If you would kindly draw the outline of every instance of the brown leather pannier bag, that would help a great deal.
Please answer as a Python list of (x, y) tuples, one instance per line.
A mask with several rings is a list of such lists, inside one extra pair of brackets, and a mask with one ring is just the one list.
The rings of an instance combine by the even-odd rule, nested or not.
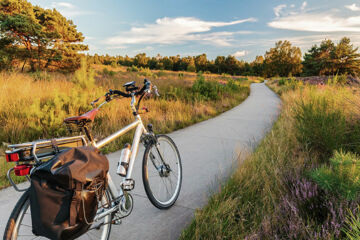
[(58, 240), (65, 240), (75, 239), (87, 231), (96, 214), (99, 202), (103, 196), (107, 183), (107, 174), (109, 167), (108, 159), (99, 153), (97, 149), (90, 147), (78, 147), (64, 150), (45, 163), (36, 168), (31, 174), (30, 199), (30, 203), (32, 222), (32, 231), (36, 235)]

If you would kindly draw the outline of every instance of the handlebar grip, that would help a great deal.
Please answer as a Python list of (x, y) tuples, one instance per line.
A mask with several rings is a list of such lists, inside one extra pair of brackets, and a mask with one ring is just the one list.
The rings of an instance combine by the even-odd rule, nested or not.
[(113, 90), (113, 92), (112, 90), (113, 94), (115, 94), (125, 97), (131, 97), (131, 95), (123, 92), (119, 90)]

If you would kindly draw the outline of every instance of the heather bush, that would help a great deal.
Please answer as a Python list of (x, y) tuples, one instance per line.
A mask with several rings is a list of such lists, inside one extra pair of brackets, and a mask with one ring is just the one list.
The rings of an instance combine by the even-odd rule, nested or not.
[(334, 196), (323, 190), (315, 183), (305, 178), (299, 176), (295, 177), (291, 176), (284, 179), (287, 184), (286, 193), (281, 198), (274, 214), (265, 218), (258, 233), (251, 235), (252, 238), (261, 239), (336, 239), (343, 238), (344, 234), (342, 228), (347, 220), (348, 208), (353, 213), (358, 205), (355, 202), (344, 199), (340, 200)]
[(330, 160), (330, 165), (324, 165), (319, 168), (312, 170), (310, 174), (311, 178), (323, 189), (332, 192), (340, 197), (343, 197), (349, 200), (353, 200), (359, 197), (360, 189), (360, 160), (359, 156), (349, 152), (346, 153), (342, 151), (336, 151), (334, 155)]

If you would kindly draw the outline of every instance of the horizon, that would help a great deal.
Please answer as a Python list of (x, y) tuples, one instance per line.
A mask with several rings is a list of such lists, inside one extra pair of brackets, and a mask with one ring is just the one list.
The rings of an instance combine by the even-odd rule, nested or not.
[(322, 40), (330, 39), (337, 43), (342, 37), (349, 37), (355, 46), (360, 46), (360, 4), (355, 1), (309, 1), (272, 1), (260, 0), (247, 3), (236, 1), (227, 1), (219, 3), (214, 0), (203, 0), (195, 2), (187, 1), (178, 2), (159, 0), (151, 3), (143, 0), (136, 2), (103, 1), (99, 6), (99, 2), (92, 0), (64, 1), (29, 0), (32, 4), (47, 8), (55, 8), (67, 18), (72, 20), (79, 30), (85, 37), (84, 43), (89, 46), (89, 54), (109, 55), (114, 56), (119, 55), (132, 57), (139, 53), (145, 53), (150, 57), (158, 55), (165, 56), (195, 56), (205, 53), (209, 59), (214, 59), (218, 56), (234, 55), (238, 60), (253, 61), (257, 55), (262, 55), (279, 40), (288, 40), (295, 46), (300, 47), (303, 55), (313, 44), (319, 44)]

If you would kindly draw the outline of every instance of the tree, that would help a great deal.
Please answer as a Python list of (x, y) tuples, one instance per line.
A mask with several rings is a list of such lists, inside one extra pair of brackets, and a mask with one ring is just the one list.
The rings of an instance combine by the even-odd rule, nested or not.
[(301, 58), (302, 57), (300, 48), (291, 45), (290, 41), (284, 40), (286, 41), (278, 41), (275, 45), (275, 47), (266, 52), (265, 56), (266, 72), (268, 76), (285, 76), (296, 75), (300, 73), (302, 69)]
[(196, 68), (194, 58), (190, 57), (188, 57), (189, 61), (187, 67), (186, 71), (187, 70), (189, 72), (196, 72), (197, 69)]
[(350, 39), (344, 36), (336, 46), (332, 55), (334, 67), (336, 74), (347, 74), (356, 75), (360, 73), (360, 55), (358, 52), (358, 47), (356, 48), (351, 44), (350, 43)]
[(203, 71), (204, 73), (207, 69), (207, 58), (206, 54), (202, 54), (195, 57), (195, 63), (196, 69), (199, 71)]
[(84, 39), (81, 32), (78, 32), (72, 21), (67, 19), (54, 9), (44, 9), (38, 6), (33, 6), (25, 0), (2, 0), (0, 4), (0, 41), (6, 40), (11, 42), (0, 50), (7, 51), (3, 49), (10, 46), (24, 54), (19, 54), (13, 53), (13, 58), (22, 58), (23, 62), (29, 61), (32, 70), (48, 68), (74, 70), (79, 66), (80, 60), (80, 56), (77, 52), (88, 50), (86, 45), (80, 44)]
[(139, 67), (146, 67), (148, 63), (149, 59), (150, 58), (146, 57), (146, 53), (139, 53), (141, 54), (137, 54), (134, 58), (133, 62), (135, 63), (133, 64)]
[(308, 76), (317, 75), (326, 75), (347, 74), (356, 75), (360, 73), (360, 55), (358, 52), (358, 48), (354, 48), (354, 47), (350, 42), (350, 38), (345, 37), (340, 40), (336, 46), (331, 40), (326, 40), (322, 41), (319, 47), (315, 45), (305, 54), (303, 63), (304, 67), (304, 75)]
[(326, 75), (333, 74), (334, 70), (334, 64), (333, 66), (332, 56), (335, 49), (335, 45), (334, 44), (331, 40), (323, 40), (318, 48), (317, 44), (313, 46), (312, 47), (304, 56), (303, 67), (303, 74), (306, 76), (322, 75)]
[(262, 56), (256, 56), (255, 60), (251, 63), (252, 71), (253, 75), (260, 76), (264, 76), (265, 72), (264, 74), (264, 57)]

